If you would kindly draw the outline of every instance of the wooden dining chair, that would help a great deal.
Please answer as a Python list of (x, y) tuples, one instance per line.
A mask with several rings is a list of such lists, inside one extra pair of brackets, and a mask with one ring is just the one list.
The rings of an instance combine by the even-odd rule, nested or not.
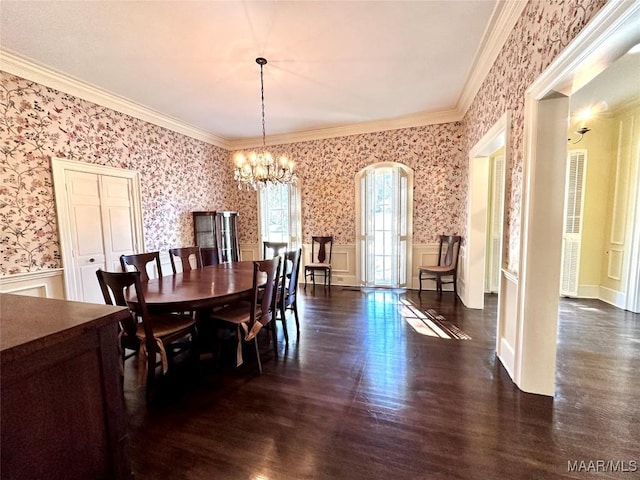
[[(248, 300), (236, 302), (219, 310), (212, 312), (212, 319), (224, 322), (237, 326), (237, 365), (242, 364), (242, 343), (254, 340), (255, 350), (259, 372), (262, 373), (262, 366), (257, 339), (258, 332), (272, 320), (272, 300), (278, 280), (278, 274), (281, 258), (272, 259), (253, 262), (253, 283), (251, 292)], [(259, 276), (262, 271), (267, 277), (263, 289), (259, 280)], [(273, 345), (276, 356), (277, 344)]]
[(201, 253), (201, 248), (197, 246), (190, 246), (192, 247), (173, 248), (169, 249), (170, 259), (173, 272), (175, 275), (177, 272), (175, 261), (175, 257), (180, 258), (183, 272), (186, 272), (192, 270), (191, 260), (192, 255), (195, 259), (196, 268), (203, 268), (203, 261)]
[(215, 265), (219, 264), (219, 258), (218, 251), (217, 247), (200, 247), (201, 252), (202, 262), (203, 266)]
[[(312, 263), (306, 264), (304, 268), (305, 290), (307, 285), (307, 278), (310, 277), (315, 288), (315, 277), (317, 273), (323, 273), (324, 286), (331, 286), (331, 264), (333, 240), (333, 236), (312, 236), (311, 257)], [(327, 254), (327, 244), (329, 248), (328, 257)]]
[[(286, 320), (286, 310), (293, 310), (296, 325), (297, 335), (299, 338), (300, 330), (297, 306), (297, 300), (298, 278), (302, 252), (300, 248), (296, 250), (287, 252), (284, 255), (282, 278), (280, 286), (280, 293), (277, 299), (277, 309), (280, 316), (275, 318), (281, 321), (283, 328), (283, 333), (287, 346), (289, 341)], [(275, 330), (276, 320), (273, 323), (274, 339), (274, 343), (276, 338)], [(289, 270), (288, 265), (291, 265)]]
[(284, 253), (287, 250), (288, 244), (287, 242), (275, 242), (263, 241), (263, 259), (272, 258)]
[(163, 276), (160, 260), (160, 253), (157, 251), (153, 252), (143, 253), (138, 254), (122, 255), (120, 257), (120, 263), (123, 272), (128, 272), (127, 265), (133, 266), (135, 270), (140, 272), (140, 279), (144, 282), (149, 281), (149, 276), (147, 270), (147, 264), (154, 262), (156, 265), (157, 277)]
[(154, 392), (156, 367), (161, 365), (163, 374), (168, 372), (171, 356), (190, 348), (194, 358), (198, 359), (197, 348), (197, 332), (195, 326), (195, 320), (189, 316), (174, 314), (156, 314), (152, 315), (148, 312), (143, 293), (141, 279), (143, 273), (138, 271), (132, 272), (112, 273), (99, 270), (96, 273), (106, 305), (112, 305), (129, 306), (126, 299), (128, 290), (132, 288), (136, 295), (137, 301), (136, 311), (131, 313), (131, 321), (122, 326), (122, 333), (121, 338), (126, 340), (125, 346), (137, 344), (139, 362), (138, 371), (140, 380), (144, 381), (146, 375), (146, 400), (150, 401)]
[[(422, 284), (423, 280), (435, 280), (437, 293), (442, 296), (442, 284), (453, 284), (454, 298), (457, 298), (457, 274), (459, 253), (462, 237), (455, 235), (440, 235), (439, 239), (438, 260), (437, 265), (429, 266), (419, 266), (419, 296), (422, 291)], [(450, 280), (444, 281), (441, 277), (451, 277)]]

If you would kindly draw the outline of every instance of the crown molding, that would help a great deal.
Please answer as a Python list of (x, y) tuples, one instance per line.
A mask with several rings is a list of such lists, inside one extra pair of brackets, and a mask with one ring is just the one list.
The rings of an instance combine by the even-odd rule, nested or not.
[(527, 0), (507, 0), (498, 2), (491, 19), (485, 30), (479, 49), (456, 108), (462, 118), (465, 115), (496, 60), (506, 41), (513, 30), (524, 9), (528, 2)]
[[(430, 113), (423, 112), (389, 119), (325, 128), (309, 130), (287, 134), (268, 135), (266, 145), (278, 145), (317, 140), (378, 132), (460, 121), (462, 117), (457, 110), (448, 110), (440, 112)], [(253, 137), (253, 138), (229, 140), (228, 144), (230, 149), (234, 150), (257, 147), (262, 145), (262, 137)]]
[[(501, 0), (497, 4), (484, 34), (461, 96), (455, 108), (438, 112), (421, 112), (395, 118), (268, 136), (267, 145), (276, 145), (317, 140), (461, 121), (466, 113), (527, 3), (527, 0)], [(167, 115), (40, 64), (9, 51), (0, 49), (0, 69), (7, 72), (151, 123), (228, 150), (235, 150), (262, 146), (262, 137), (235, 139), (222, 137), (193, 126)]]
[(0, 49), (0, 70), (26, 79), (111, 109), (190, 137), (224, 148), (229, 149), (228, 142), (225, 138), (215, 135), (181, 121), (177, 119), (85, 82), (16, 54), (7, 50)]

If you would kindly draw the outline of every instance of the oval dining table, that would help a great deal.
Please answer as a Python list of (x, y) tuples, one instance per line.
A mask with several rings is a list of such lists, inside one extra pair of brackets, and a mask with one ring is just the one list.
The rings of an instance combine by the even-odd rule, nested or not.
[[(245, 297), (250, 293), (253, 286), (253, 260), (207, 266), (157, 278), (142, 283), (143, 293), (149, 312), (154, 313), (182, 311), (191, 311), (228, 304)], [(137, 301), (133, 292), (127, 300), (134, 309)], [(258, 283), (263, 284), (266, 280), (266, 274), (259, 272)]]

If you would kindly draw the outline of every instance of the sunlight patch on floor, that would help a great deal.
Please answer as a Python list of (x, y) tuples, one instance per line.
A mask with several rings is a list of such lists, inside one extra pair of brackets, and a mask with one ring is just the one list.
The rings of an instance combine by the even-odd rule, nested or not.
[(470, 336), (455, 325), (447, 320), (435, 310), (431, 309), (424, 311), (419, 308), (408, 299), (399, 299), (399, 312), (403, 319), (419, 334), (433, 337), (437, 337), (445, 339), (464, 340), (471, 340)]

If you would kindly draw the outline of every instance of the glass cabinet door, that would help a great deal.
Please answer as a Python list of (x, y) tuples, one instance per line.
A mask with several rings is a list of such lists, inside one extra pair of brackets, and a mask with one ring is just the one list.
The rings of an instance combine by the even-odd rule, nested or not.
[(218, 253), (218, 257), (219, 263), (227, 263), (239, 261), (239, 246), (237, 232), (237, 212), (219, 211), (210, 211), (206, 212), (193, 212), (194, 234), (194, 240), (196, 246), (211, 248), (216, 246)]

